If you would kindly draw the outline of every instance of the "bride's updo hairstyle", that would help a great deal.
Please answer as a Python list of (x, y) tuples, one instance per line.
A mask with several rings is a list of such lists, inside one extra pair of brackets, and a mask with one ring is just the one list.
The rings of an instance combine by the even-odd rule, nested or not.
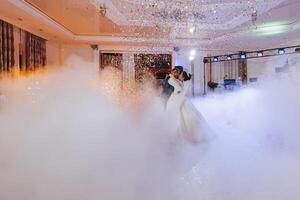
[(192, 76), (191, 74), (184, 71), (182, 73), (184, 80), (184, 81), (188, 81), (191, 80)]

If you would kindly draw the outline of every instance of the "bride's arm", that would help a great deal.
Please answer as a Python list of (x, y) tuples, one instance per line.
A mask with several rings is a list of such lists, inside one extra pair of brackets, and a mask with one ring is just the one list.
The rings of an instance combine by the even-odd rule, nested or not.
[(185, 81), (183, 87), (184, 93), (187, 94), (189, 90), (191, 85), (191, 81)]
[(170, 77), (168, 81), (170, 85), (172, 85), (174, 88), (174, 92), (179, 93), (183, 91), (183, 85), (179, 80), (174, 77), (175, 76), (170, 75)]

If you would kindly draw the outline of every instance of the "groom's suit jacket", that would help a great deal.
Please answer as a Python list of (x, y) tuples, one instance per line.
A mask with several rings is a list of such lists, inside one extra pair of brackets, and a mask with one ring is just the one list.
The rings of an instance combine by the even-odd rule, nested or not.
[(168, 76), (167, 76), (164, 81), (162, 87), (163, 85), (163, 95), (168, 98), (169, 98), (172, 93), (173, 93), (174, 89), (174, 87), (168, 83), (168, 81), (170, 77)]

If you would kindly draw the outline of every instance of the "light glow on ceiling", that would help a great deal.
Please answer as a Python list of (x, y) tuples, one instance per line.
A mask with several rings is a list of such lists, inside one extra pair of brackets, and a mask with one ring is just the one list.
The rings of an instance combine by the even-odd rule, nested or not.
[(277, 35), (288, 32), (293, 29), (292, 28), (292, 27), (288, 22), (284, 21), (274, 21), (276, 22), (271, 22), (258, 25), (255, 29), (250, 32), (252, 32), (257, 36), (268, 36)]

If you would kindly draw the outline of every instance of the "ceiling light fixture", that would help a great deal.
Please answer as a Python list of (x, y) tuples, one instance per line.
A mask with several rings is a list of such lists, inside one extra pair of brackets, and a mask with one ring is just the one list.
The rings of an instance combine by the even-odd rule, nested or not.
[(105, 17), (107, 12), (107, 7), (105, 3), (106, 3), (106, 0), (90, 0), (90, 1), (96, 8), (103, 17)]
[(224, 62), (232, 60), (245, 59), (252, 59), (256, 58), (278, 56), (283, 55), (300, 53), (300, 45), (293, 45), (295, 46), (290, 46), (277, 48), (261, 50), (253, 51), (248, 51), (250, 52), (243, 51), (238, 53), (232, 54), (218, 55), (214, 56), (204, 57), (203, 61), (204, 63), (215, 62)]
[(257, 15), (258, 17), (257, 12), (257, 10), (254, 10), (251, 16), (252, 23), (255, 24), (257, 20)]
[(246, 53), (242, 52), (240, 55), (241, 60), (242, 59), (246, 59), (247, 55), (246, 57)]
[(257, 52), (257, 56), (260, 57), (264, 56), (263, 55), (263, 53), (264, 52), (261, 51)]
[(280, 48), (279, 50), (278, 48), (278, 54), (281, 54), (279, 55), (285, 54), (285, 49), (284, 48)]
[(106, 15), (106, 13), (107, 9), (105, 4), (101, 4), (99, 7), (99, 11), (102, 16), (105, 17)]
[(282, 34), (291, 30), (292, 30), (292, 26), (290, 25), (288, 21), (273, 21), (275, 22), (271, 22), (260, 24), (259, 24), (251, 31), (257, 36), (264, 36), (277, 35)]

